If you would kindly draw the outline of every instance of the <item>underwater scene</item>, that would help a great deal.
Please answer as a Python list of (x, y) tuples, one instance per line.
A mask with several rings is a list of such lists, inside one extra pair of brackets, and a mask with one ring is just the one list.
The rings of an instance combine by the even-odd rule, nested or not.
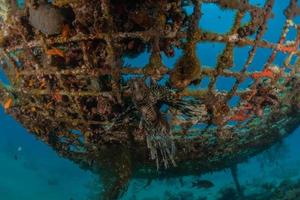
[(0, 0), (0, 200), (300, 200), (300, 1), (296, 0)]

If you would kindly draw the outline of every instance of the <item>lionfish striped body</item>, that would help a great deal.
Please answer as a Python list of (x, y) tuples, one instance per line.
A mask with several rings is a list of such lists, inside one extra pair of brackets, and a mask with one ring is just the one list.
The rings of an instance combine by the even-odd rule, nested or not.
[(175, 166), (176, 164), (174, 160), (175, 152), (176, 148), (171, 130), (170, 122), (167, 121), (164, 116), (160, 111), (161, 106), (164, 104), (174, 107), (189, 116), (192, 116), (193, 111), (191, 105), (186, 106), (191, 103), (183, 100), (179, 100), (175, 97), (175, 93), (172, 89), (165, 86), (160, 86), (156, 84), (152, 84), (149, 86), (147, 86), (143, 79), (132, 79), (129, 83), (130, 91), (132, 95), (132, 101), (141, 118), (141, 128), (145, 129), (147, 134), (146, 137), (147, 142), (147, 146), (150, 151), (150, 155), (151, 159), (156, 160), (157, 167), (159, 168), (161, 161), (166, 169), (170, 162)]

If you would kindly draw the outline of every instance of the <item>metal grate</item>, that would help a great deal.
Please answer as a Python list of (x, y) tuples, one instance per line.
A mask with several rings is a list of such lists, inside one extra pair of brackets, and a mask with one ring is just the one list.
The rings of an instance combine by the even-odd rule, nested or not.
[[(155, 163), (150, 161), (148, 152), (152, 150), (152, 158), (157, 160), (158, 165), (163, 164), (168, 165), (168, 161), (173, 159), (178, 167), (167, 169), (171, 172), (187, 174), (218, 169), (244, 159), (261, 151), (290, 133), (296, 128), (300, 121), (299, 104), (299, 55), (300, 27), (293, 21), (300, 11), (296, 0), (291, 0), (285, 12), (286, 19), (279, 42), (275, 43), (262, 39), (267, 29), (267, 21), (276, 14), (272, 12), (275, 0), (267, 0), (262, 7), (251, 5), (247, 0), (189, 1), (148, 0), (114, 1), (57, 0), (52, 3), (69, 15), (60, 32), (55, 35), (31, 25), (29, 13), (46, 4), (26, 1), (24, 10), (3, 1), (2, 4), (10, 8), (4, 14), (1, 35), (1, 65), (10, 81), (10, 85), (0, 84), (0, 101), (8, 113), (13, 116), (40, 139), (49, 144), (62, 155), (90, 169), (95, 168), (104, 163), (102, 158), (103, 152), (114, 156), (116, 152), (107, 150), (114, 144), (126, 149), (135, 149), (128, 152), (133, 166), (137, 167), (136, 174), (148, 176), (155, 174)], [(202, 15), (201, 6), (213, 3), (222, 9), (236, 11), (234, 23), (229, 32), (223, 34), (203, 30), (198, 26)], [(225, 48), (217, 59), (216, 66), (203, 66), (196, 54), (196, 45), (204, 42), (225, 44)], [(250, 72), (248, 69), (253, 60), (258, 48), (269, 49), (273, 51), (261, 71)], [(126, 65), (121, 61), (124, 56), (135, 57), (145, 51), (150, 51), (150, 59), (147, 65), (139, 68)], [(246, 62), (239, 70), (233, 70), (234, 48), (251, 46)], [(172, 69), (163, 64), (162, 54), (172, 58), (176, 47), (184, 52)], [(219, 78), (235, 80), (233, 86), (227, 91), (217, 91), (216, 84)], [(153, 135), (170, 141), (160, 143), (160, 139), (155, 140), (156, 144), (146, 144), (147, 136)], [(274, 61), (279, 52), (287, 55), (283, 65), (277, 66)], [(209, 78), (208, 86), (205, 90), (191, 87)], [(291, 41), (285, 40), (291, 28), (297, 31), (296, 37)], [(251, 22), (244, 24), (240, 23), (247, 12), (251, 14)], [(149, 115), (151, 108), (158, 117), (151, 122)], [(253, 82), (246, 89), (242, 89), (244, 81), (249, 79)], [(136, 84), (142, 80), (139, 91), (135, 91), (130, 84)], [(186, 5), (194, 8), (191, 15), (184, 12)], [(150, 131), (162, 131), (170, 127), (165, 135), (155, 134)], [(170, 147), (174, 143), (176, 147), (175, 154)], [(143, 95), (143, 102), (138, 100), (138, 95)], [(160, 84), (161, 79), (165, 80), (166, 84)], [(143, 108), (149, 109), (143, 114)], [(125, 75), (131, 80), (124, 80)]]

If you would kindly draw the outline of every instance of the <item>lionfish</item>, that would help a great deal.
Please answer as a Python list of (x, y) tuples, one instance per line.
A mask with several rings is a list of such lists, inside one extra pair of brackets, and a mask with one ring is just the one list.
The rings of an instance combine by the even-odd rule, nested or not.
[(156, 161), (157, 169), (159, 169), (161, 161), (166, 169), (168, 168), (170, 161), (173, 166), (177, 166), (174, 159), (176, 150), (174, 139), (171, 128), (171, 122), (167, 118), (160, 110), (163, 106), (170, 107), (177, 110), (182, 114), (189, 118), (194, 118), (198, 112), (197, 108), (200, 104), (200, 99), (181, 99), (175, 96), (176, 92), (170, 87), (157, 84), (156, 82), (150, 81), (150, 84), (147, 84), (144, 78), (135, 78), (128, 81), (127, 88), (131, 97), (132, 105), (130, 106), (116, 118), (113, 123), (109, 128), (110, 129), (115, 125), (121, 123), (124, 116), (131, 116), (129, 119), (137, 119), (132, 115), (140, 117), (139, 129), (145, 129), (147, 146), (150, 152), (150, 158)]

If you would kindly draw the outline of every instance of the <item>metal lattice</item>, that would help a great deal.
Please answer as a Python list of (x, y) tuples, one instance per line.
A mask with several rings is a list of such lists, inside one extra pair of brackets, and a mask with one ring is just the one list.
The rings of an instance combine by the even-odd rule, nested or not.
[[(39, 138), (50, 145), (62, 155), (90, 169), (102, 168), (109, 161), (115, 160), (116, 172), (125, 183), (134, 167), (134, 176), (154, 176), (156, 172), (155, 162), (150, 161), (149, 154), (157, 161), (157, 165), (167, 164), (170, 159), (176, 167), (170, 167), (167, 171), (179, 175), (219, 169), (240, 161), (261, 151), (290, 133), (296, 128), (300, 121), (299, 104), (299, 54), (300, 28), (293, 20), (300, 13), (296, 0), (292, 0), (285, 12), (286, 21), (278, 44), (261, 39), (267, 30), (267, 22), (273, 15), (274, 0), (267, 0), (263, 7), (251, 5), (248, 1), (230, 0), (207, 1), (155, 0), (108, 1), (56, 0), (53, 4), (42, 1), (36, 2), (26, 1), (24, 9), (18, 8), (15, 2), (10, 4), (3, 0), (1, 6), (3, 19), (1, 34), (1, 57), (2, 67), (10, 81), (10, 85), (0, 84), (0, 101), (7, 112), (14, 117)], [(208, 3), (215, 3), (222, 9), (236, 10), (236, 15), (231, 30), (226, 34), (204, 31), (198, 25), (202, 15), (201, 6)], [(196, 45), (203, 42), (218, 42), (226, 45), (222, 53), (218, 56), (216, 66), (204, 67), (196, 54)], [(272, 53), (261, 71), (252, 72), (248, 71), (258, 48), (272, 49)], [(139, 55), (146, 50), (151, 53), (149, 62), (145, 67), (135, 68), (122, 62), (122, 57)], [(247, 60), (240, 71), (232, 70), (235, 47), (251, 46)], [(58, 17), (52, 20), (58, 23), (50, 29), (47, 25), (46, 16), (32, 17), (52, 8), (52, 14), (61, 8), (67, 15), (60, 24)], [(172, 69), (164, 65), (161, 55), (174, 56), (174, 47), (183, 49), (183, 54)], [(221, 76), (235, 79), (235, 85), (228, 91), (217, 91), (216, 81)], [(196, 85), (206, 77), (210, 78), (208, 89), (191, 89), (190, 85)], [(282, 66), (275, 65), (274, 61), (278, 53), (286, 54), (286, 60)], [(148, 136), (158, 131), (167, 133), (158, 139), (147, 144)], [(293, 29), (297, 31), (297, 37), (292, 41), (286, 41), (287, 34)], [(254, 81), (247, 89), (240, 89), (241, 84), (248, 78)], [(248, 11), (251, 16), (251, 22), (242, 25), (241, 21)], [(192, 16), (184, 12), (184, 6), (193, 6), (194, 10)], [(236, 106), (230, 106), (230, 100), (235, 97), (241, 98)], [(169, 107), (166, 111), (158, 111), (163, 107), (161, 102)], [(161, 79), (167, 79), (167, 84), (159, 84)], [(174, 144), (176, 148), (175, 154), (170, 146)], [(56, 25), (61, 25), (61, 29), (57, 32)], [(129, 82), (123, 77), (129, 75)]]

